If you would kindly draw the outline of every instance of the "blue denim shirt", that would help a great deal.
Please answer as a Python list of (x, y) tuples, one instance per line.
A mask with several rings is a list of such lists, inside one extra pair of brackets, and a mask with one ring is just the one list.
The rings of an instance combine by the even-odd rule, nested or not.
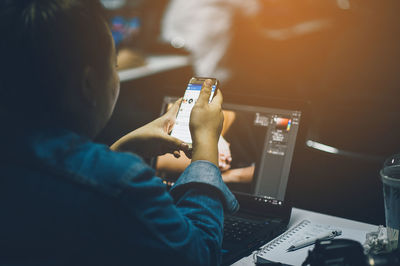
[(94, 143), (90, 140), (65, 130), (47, 130), (30, 134), (26, 137), (10, 140), (0, 162), (1, 175), (0, 184), (0, 264), (13, 265), (208, 265), (220, 264), (224, 207), (227, 212), (235, 212), (238, 208), (237, 201), (223, 182), (218, 168), (212, 163), (205, 161), (194, 162), (186, 169), (169, 193), (160, 178), (156, 177), (153, 170), (134, 154), (113, 152), (107, 146)]

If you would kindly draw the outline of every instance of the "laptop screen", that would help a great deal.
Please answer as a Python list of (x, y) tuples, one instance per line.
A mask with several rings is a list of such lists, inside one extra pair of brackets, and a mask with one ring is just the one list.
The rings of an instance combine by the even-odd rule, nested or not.
[[(276, 205), (282, 205), (285, 197), (289, 174), (301, 117), (301, 111), (275, 108), (225, 103), (223, 106), (224, 124), (218, 144), (219, 156), (219, 165), (224, 182), (235, 193), (254, 197), (257, 201), (269, 203)], [(164, 183), (172, 185), (185, 168), (189, 165), (190, 161), (182, 152), (181, 158), (177, 159), (169, 154), (158, 157), (155, 166), (158, 176), (164, 179)], [(163, 109), (164, 113), (177, 98), (166, 97), (164, 101)]]

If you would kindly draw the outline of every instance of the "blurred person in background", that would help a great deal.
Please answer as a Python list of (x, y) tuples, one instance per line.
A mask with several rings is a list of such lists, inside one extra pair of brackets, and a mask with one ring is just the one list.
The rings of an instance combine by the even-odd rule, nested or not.
[(193, 63), (195, 75), (204, 77), (211, 76), (215, 77), (223, 82), (231, 76), (230, 69), (226, 67), (222, 67), (220, 63), (224, 56), (232, 38), (232, 26), (235, 13), (240, 13), (246, 16), (253, 16), (259, 12), (260, 6), (258, 0), (208, 0), (204, 1), (188, 0), (172, 0), (167, 7), (162, 23), (161, 36), (164, 41), (169, 42), (176, 48), (183, 48), (189, 51), (193, 58)]
[[(337, 7), (336, 0), (325, 3), (313, 0), (294, 1), (256, 0), (247, 1), (229, 0), (209, 0), (205, 1), (185, 0), (172, 0), (167, 7), (163, 20), (161, 35), (162, 39), (177, 48), (183, 48), (191, 52), (195, 74), (199, 76), (214, 76), (229, 85), (230, 90), (236, 90), (245, 85), (254, 93), (270, 95), (287, 95), (285, 92), (294, 90), (288, 86), (288, 80), (292, 86), (302, 86), (304, 81), (296, 77), (304, 74), (303, 66), (295, 69), (296, 65), (305, 64), (306, 71), (310, 68), (310, 64), (306, 63), (302, 57), (306, 56), (301, 50), (307, 41), (311, 50), (319, 40), (311, 37), (330, 30), (334, 21), (332, 15)], [(308, 60), (313, 61), (316, 56), (311, 56)], [(295, 73), (295, 77), (289, 77)]]

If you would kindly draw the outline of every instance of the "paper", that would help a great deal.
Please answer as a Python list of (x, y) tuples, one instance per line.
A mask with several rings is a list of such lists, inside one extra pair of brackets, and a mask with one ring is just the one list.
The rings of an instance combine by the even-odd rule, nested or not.
[(314, 245), (313, 245), (289, 252), (286, 251), (292, 244), (307, 237), (315, 237), (326, 231), (342, 229), (342, 235), (334, 239), (345, 238), (355, 240), (364, 243), (365, 239), (365, 231), (337, 227), (326, 225), (313, 223), (307, 220), (303, 220), (302, 222), (296, 225), (262, 247), (260, 251), (256, 254), (259, 261), (264, 261), (279, 262), (291, 265), (301, 265), (308, 256), (308, 251), (313, 249)]

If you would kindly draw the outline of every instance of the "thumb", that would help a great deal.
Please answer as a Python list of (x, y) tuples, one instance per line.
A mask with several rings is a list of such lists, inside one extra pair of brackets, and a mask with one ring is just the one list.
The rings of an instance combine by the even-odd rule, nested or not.
[(176, 117), (178, 111), (182, 101), (182, 98), (179, 98), (171, 107), (167, 112), (166, 114), (167, 116)]
[(165, 132), (169, 134), (171, 132), (173, 127), (175, 123), (176, 118), (180, 105), (182, 101), (182, 98), (180, 98), (170, 107), (166, 113), (154, 121), (157, 125), (157, 126), (161, 127), (164, 131)]
[(180, 151), (180, 150), (184, 151), (186, 155), (190, 158), (192, 157), (187, 155), (191, 153), (190, 149), (191, 150), (189, 145), (181, 140), (178, 139), (169, 135), (167, 135), (165, 136), (166, 152), (170, 153), (174, 153), (176, 151)]

